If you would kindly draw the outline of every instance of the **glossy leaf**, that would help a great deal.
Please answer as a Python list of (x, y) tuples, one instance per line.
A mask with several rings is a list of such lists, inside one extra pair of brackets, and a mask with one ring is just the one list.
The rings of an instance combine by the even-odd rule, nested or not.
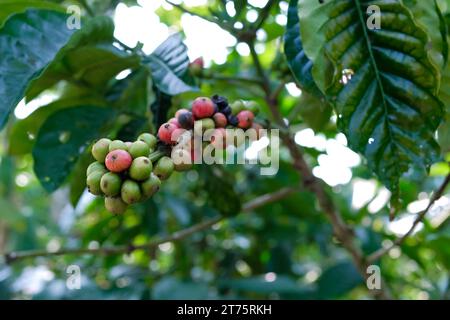
[(110, 17), (96, 17), (83, 24), (83, 28), (74, 34), (64, 51), (54, 60), (41, 77), (32, 83), (27, 91), (27, 101), (32, 100), (42, 92), (62, 80), (66, 80), (79, 86), (83, 86), (87, 88), (95, 88), (97, 92), (102, 91), (109, 81), (120, 72), (126, 69), (138, 67), (139, 63), (139, 59), (136, 55), (131, 55), (116, 48), (112, 43), (114, 40), (114, 24)]
[(0, 11), (0, 28), (3, 24), (11, 15), (24, 12), (28, 9), (34, 8), (37, 9), (46, 9), (64, 12), (64, 8), (58, 4), (52, 3), (48, 1), (38, 0), (1, 0), (0, 3), (1, 10)]
[(302, 41), (300, 31), (300, 23), (298, 13), (298, 0), (291, 0), (289, 4), (287, 25), (286, 27), (284, 49), (288, 64), (295, 78), (302, 89), (313, 95), (320, 97), (322, 96), (322, 94), (315, 83), (312, 74), (313, 63), (306, 55), (305, 51), (303, 49)]
[(66, 23), (67, 16), (61, 13), (44, 10), (28, 10), (27, 12), (15, 15), (8, 20), (0, 31), (0, 128), (3, 127), (11, 111), (21, 100), (30, 81), (38, 77), (44, 68), (50, 63), (69, 40), (74, 31), (67, 28)]
[[(314, 63), (313, 74), (316, 81), (334, 107), (338, 117), (338, 126), (346, 135), (352, 149), (362, 153), (367, 158), (369, 166), (393, 193), (393, 201), (398, 197), (398, 182), (401, 176), (413, 166), (426, 170), (439, 154), (439, 147), (434, 138), (435, 132), (441, 121), (443, 113), (442, 103), (437, 98), (439, 79), (439, 72), (427, 54), (428, 36), (416, 23), (411, 13), (401, 2), (384, 0), (374, 2), (356, 0), (330, 1), (323, 5), (305, 0), (300, 1), (300, 18), (303, 31), (316, 33), (317, 37), (310, 37), (304, 43), (305, 49)], [(366, 22), (366, 12), (369, 4), (377, 4), (381, 10), (381, 29), (368, 29)], [(332, 74), (328, 73), (330, 65), (334, 69)]]
[(106, 103), (98, 98), (88, 97), (80, 97), (78, 98), (60, 99), (38, 109), (26, 118), (18, 121), (14, 123), (11, 129), (10, 134), (9, 154), (16, 156), (31, 153), (33, 147), (39, 130), (42, 125), (50, 115), (57, 111), (71, 107), (82, 105), (93, 105), (102, 106)]
[(35, 145), (33, 149), (34, 168), (36, 175), (45, 189), (49, 192), (55, 191), (67, 178), (80, 155), (93, 140), (99, 138), (101, 128), (110, 119), (115, 115), (110, 109), (90, 106), (80, 106), (58, 111), (50, 116), (39, 131)]
[(185, 83), (181, 78), (186, 72), (189, 65), (189, 59), (187, 53), (187, 47), (182, 41), (181, 34), (176, 34), (171, 36), (165, 41), (148, 57), (149, 61), (149, 64), (155, 84), (163, 93), (170, 95), (177, 95), (185, 92), (196, 91), (197, 89)]

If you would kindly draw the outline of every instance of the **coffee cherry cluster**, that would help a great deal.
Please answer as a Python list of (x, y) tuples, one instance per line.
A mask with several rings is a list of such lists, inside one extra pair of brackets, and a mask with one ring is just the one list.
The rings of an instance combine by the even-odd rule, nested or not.
[[(92, 154), (96, 161), (87, 168), (87, 183), (88, 189), (92, 194), (105, 197), (105, 206), (107, 210), (115, 214), (123, 213), (129, 205), (147, 200), (159, 190), (161, 182), (169, 178), (173, 171), (185, 171), (191, 169), (197, 155), (192, 145), (192, 134), (200, 135), (210, 128), (214, 130), (211, 140), (212, 145), (221, 140), (225, 142), (226, 128), (239, 128), (244, 130), (255, 128), (258, 135), (263, 126), (253, 121), (258, 111), (257, 103), (239, 101), (229, 104), (226, 98), (214, 94), (213, 98), (200, 97), (194, 100), (190, 109), (179, 109), (173, 118), (159, 127), (157, 138), (149, 133), (142, 133), (135, 142), (126, 142), (104, 138), (96, 142), (92, 148)], [(184, 159), (180, 162), (175, 159)], [(221, 145), (226, 148), (226, 143)]]
[(89, 192), (95, 195), (101, 196), (105, 196), (105, 206), (107, 210), (115, 214), (123, 213), (129, 205), (146, 200), (154, 195), (159, 189), (162, 181), (167, 179), (171, 175), (174, 170), (174, 165), (172, 159), (155, 150), (158, 141), (156, 137), (148, 133), (144, 133), (139, 136), (137, 141), (133, 142), (125, 142), (118, 140), (112, 141), (106, 138), (101, 139), (94, 144), (92, 148), (92, 154), (96, 161), (90, 164), (87, 170), (87, 184)]
[(183, 129), (186, 130), (192, 130), (196, 134), (200, 134), (209, 129), (215, 129), (214, 137), (220, 136), (225, 138), (225, 128), (240, 128), (245, 130), (253, 127), (258, 132), (263, 127), (254, 121), (255, 117), (259, 110), (258, 105), (252, 101), (245, 103), (239, 100), (229, 104), (228, 100), (224, 97), (215, 95), (211, 98), (203, 97), (196, 98), (192, 104), (191, 109), (181, 109), (176, 112), (175, 116), (161, 126), (158, 131), (158, 136), (161, 141), (168, 145), (175, 145), (180, 134), (176, 134), (177, 130)]

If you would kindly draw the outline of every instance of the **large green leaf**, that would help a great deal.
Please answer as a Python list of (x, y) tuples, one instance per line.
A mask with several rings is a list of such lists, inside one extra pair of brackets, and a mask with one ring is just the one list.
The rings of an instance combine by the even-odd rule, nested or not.
[(41, 183), (47, 191), (51, 192), (57, 189), (65, 180), (70, 173), (79, 156), (94, 139), (99, 138), (99, 133), (104, 124), (114, 116), (114, 112), (106, 108), (87, 106), (80, 106), (58, 111), (50, 116), (39, 131), (35, 145), (33, 149), (34, 167), (35, 172)]
[(291, 0), (288, 9), (288, 19), (286, 28), (284, 49), (288, 64), (295, 78), (302, 89), (315, 96), (319, 97), (323, 96), (315, 82), (312, 75), (312, 69), (313, 65), (311, 60), (307, 57), (305, 52), (303, 49), (302, 41), (300, 31), (300, 23), (298, 13), (298, 0)]
[(62, 80), (66, 80), (79, 86), (83, 86), (87, 88), (94, 88), (96, 92), (102, 91), (111, 79), (123, 70), (130, 68), (136, 68), (139, 64), (139, 59), (136, 55), (131, 55), (117, 48), (112, 44), (114, 40), (114, 24), (110, 17), (97, 17), (85, 23), (82, 29), (74, 35), (65, 49), (52, 63), (39, 79), (33, 82), (27, 92), (27, 99), (31, 100), (45, 90)]
[(14, 14), (23, 12), (27, 10), (32, 8), (41, 9), (47, 9), (64, 12), (65, 11), (63, 7), (57, 4), (42, 0), (0, 0), (0, 28), (3, 24), (7, 18)]
[(11, 111), (19, 102), (23, 97), (25, 91), (30, 81), (38, 77), (44, 68), (49, 64), (68, 41), (73, 33), (73, 30), (69, 30), (66, 26), (67, 15), (57, 12), (42, 10), (30, 10), (25, 13), (18, 14), (11, 17), (0, 31), (0, 128), (3, 127)]
[[(435, 132), (441, 121), (443, 113), (442, 105), (436, 96), (438, 90), (439, 72), (427, 54), (428, 36), (416, 23), (410, 11), (399, 1), (383, 0), (373, 1), (351, 0), (329, 1), (321, 6), (315, 1), (300, 0), (300, 16), (303, 43), (307, 53), (314, 63), (313, 74), (316, 81), (336, 110), (339, 128), (345, 133), (351, 148), (364, 154), (370, 167), (393, 193), (393, 201), (398, 197), (398, 180), (412, 165), (425, 171), (439, 154), (439, 147), (434, 138)], [(366, 13), (369, 5), (378, 5), (381, 11), (381, 29), (370, 30), (366, 24)], [(329, 66), (334, 68), (334, 73), (329, 73)]]
[(92, 105), (101, 106), (105, 105), (105, 102), (98, 98), (92, 97), (78, 97), (76, 98), (60, 99), (38, 109), (26, 118), (18, 121), (13, 124), (9, 137), (10, 143), (8, 152), (12, 155), (22, 155), (27, 153), (31, 153), (38, 131), (42, 125), (51, 114), (62, 109), (82, 105)]
[(175, 95), (191, 91), (196, 91), (197, 89), (187, 84), (182, 80), (182, 76), (186, 73), (189, 63), (189, 59), (187, 53), (187, 47), (182, 41), (181, 34), (174, 34), (161, 44), (148, 58), (154, 81), (159, 90), (169, 95)]
[(318, 295), (320, 299), (334, 299), (340, 297), (348, 292), (357, 286), (363, 283), (363, 279), (354, 265), (354, 264), (348, 261), (342, 261), (324, 271), (317, 281), (318, 289)]

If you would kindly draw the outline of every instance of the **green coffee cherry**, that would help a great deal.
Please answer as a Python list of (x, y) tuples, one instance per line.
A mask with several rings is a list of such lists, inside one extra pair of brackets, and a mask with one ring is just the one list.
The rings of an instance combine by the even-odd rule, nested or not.
[(194, 126), (194, 133), (199, 136), (201, 136), (206, 130), (215, 128), (215, 123), (213, 119), (209, 118), (204, 118), (206, 119), (203, 119), (195, 121)]
[(258, 104), (254, 101), (250, 101), (245, 105), (245, 109), (252, 112), (255, 116), (259, 113), (260, 108)]
[(146, 180), (141, 183), (141, 188), (143, 197), (148, 198), (152, 196), (159, 190), (161, 185), (161, 181), (155, 174), (151, 173), (150, 177)]
[(131, 156), (135, 159), (139, 157), (148, 157), (150, 153), (150, 148), (145, 142), (141, 141), (137, 141), (133, 143), (132, 144), (128, 150)]
[(104, 194), (111, 197), (116, 196), (120, 194), (122, 181), (121, 177), (117, 174), (115, 173), (109, 172), (105, 174), (104, 174), (101, 179), (100, 184), (101, 189)]
[(157, 163), (153, 171), (154, 174), (161, 180), (167, 180), (173, 172), (174, 170), (174, 164), (171, 158), (164, 156)]
[(127, 204), (120, 198), (122, 197), (106, 197), (105, 200), (105, 208), (110, 212), (114, 214), (121, 214), (125, 212), (127, 208)]
[(111, 142), (109, 146), (109, 152), (116, 150), (123, 150), (128, 151), (128, 149), (126, 143), (120, 140), (115, 140)]
[(102, 138), (93, 145), (92, 150), (92, 154), (95, 159), (100, 163), (104, 163), (105, 161), (106, 155), (108, 154), (111, 141), (111, 140), (106, 138)]
[(157, 138), (153, 135), (149, 133), (142, 133), (138, 138), (139, 141), (142, 141), (146, 143), (149, 147), (149, 148), (154, 149), (157, 143)]
[(99, 171), (93, 171), (87, 178), (86, 183), (88, 187), (89, 192), (95, 195), (101, 195), (102, 193), (101, 189), (100, 184), (101, 179), (104, 174), (103, 172)]
[(148, 179), (152, 171), (153, 167), (152, 162), (146, 157), (139, 157), (135, 159), (134, 159), (129, 170), (129, 174), (131, 178), (137, 181), (142, 181)]
[(187, 150), (174, 148), (172, 151), (171, 158), (174, 164), (174, 170), (180, 172), (190, 170), (193, 166), (191, 153)]
[(232, 115), (237, 115), (237, 114), (245, 109), (244, 103), (242, 101), (238, 100), (234, 102), (233, 102), (230, 107), (231, 107)]
[(95, 171), (100, 171), (104, 173), (108, 172), (107, 171), (106, 167), (101, 163), (97, 161), (92, 163), (88, 166), (86, 173), (86, 176), (88, 176)]
[(140, 188), (138, 183), (132, 180), (126, 180), (123, 184), (121, 190), (121, 197), (124, 202), (128, 204), (132, 204), (137, 202), (141, 200), (142, 195), (141, 194)]

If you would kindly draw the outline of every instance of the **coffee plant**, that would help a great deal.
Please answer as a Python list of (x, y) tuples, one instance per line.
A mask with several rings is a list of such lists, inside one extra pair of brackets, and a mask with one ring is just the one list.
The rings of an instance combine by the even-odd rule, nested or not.
[[(445, 299), (450, 297), (450, 118), (450, 71), (449, 52), (450, 0), (214, 0), (210, 1), (62, 0), (32, 1), (0, 0), (0, 255), (0, 298), (5, 299), (343, 299)], [(128, 16), (127, 34), (130, 38), (143, 32), (132, 21), (142, 13), (151, 30), (132, 45), (121, 36), (119, 19), (124, 11)], [(71, 290), (66, 284), (68, 266), (76, 265), (82, 273), (80, 290)], [(204, 49), (201, 57), (191, 54), (195, 44)], [(160, 44), (150, 51), (145, 42), (149, 39)], [(226, 58), (222, 60), (208, 57), (210, 51)], [(163, 29), (169, 37), (159, 42)]]

